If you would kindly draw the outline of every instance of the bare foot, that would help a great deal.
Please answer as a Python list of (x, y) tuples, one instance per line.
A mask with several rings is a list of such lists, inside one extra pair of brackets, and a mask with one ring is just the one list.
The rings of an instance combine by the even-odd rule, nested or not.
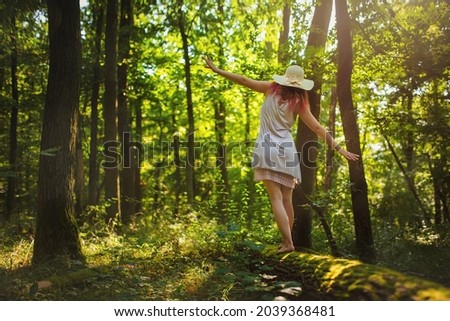
[(283, 244), (282, 244), (277, 251), (278, 254), (287, 253), (295, 251), (295, 248), (292, 246), (287, 246)]

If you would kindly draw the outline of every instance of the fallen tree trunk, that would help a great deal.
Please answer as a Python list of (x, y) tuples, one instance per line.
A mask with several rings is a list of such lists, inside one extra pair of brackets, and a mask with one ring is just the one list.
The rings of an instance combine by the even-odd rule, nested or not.
[(417, 277), (408, 275), (386, 268), (374, 265), (362, 263), (361, 261), (338, 258), (330, 256), (299, 252), (294, 252), (282, 255), (276, 253), (277, 248), (273, 246), (267, 246), (261, 251), (261, 255), (268, 264), (273, 265), (275, 270), (281, 274), (289, 274), (290, 278), (298, 281), (302, 284), (303, 294), (301, 299), (306, 300), (376, 300), (380, 301), (389, 300), (450, 300), (450, 289), (436, 283)]

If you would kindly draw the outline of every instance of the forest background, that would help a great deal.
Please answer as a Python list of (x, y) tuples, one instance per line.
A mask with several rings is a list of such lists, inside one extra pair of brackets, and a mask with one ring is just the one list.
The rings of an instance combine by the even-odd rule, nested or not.
[[(312, 109), (340, 143), (360, 150), (359, 176), (356, 180), (346, 162), (304, 131), (301, 121), (293, 128), (308, 181), (294, 201), (296, 212), (295, 242), (297, 246), (349, 258), (357, 258), (430, 279), (450, 287), (450, 272), (445, 268), (450, 259), (449, 204), (449, 138), (450, 2), (438, 0), (349, 1), (320, 1), (200, 1), (90, 0), (67, 10), (75, 17), (80, 13), (80, 59), (74, 70), (61, 73), (60, 89), (73, 86), (77, 98), (68, 123), (63, 118), (47, 116), (52, 97), (64, 98), (67, 89), (50, 93), (49, 7), (57, 8), (58, 1), (5, 1), (1, 2), (0, 95), (0, 204), (2, 219), (0, 265), (4, 298), (25, 298), (20, 286), (62, 271), (55, 262), (63, 253), (65, 270), (84, 264), (111, 270), (119, 265), (121, 274), (131, 273), (125, 263), (140, 261), (142, 289), (120, 295), (145, 298), (239, 298), (245, 290), (239, 278), (261, 278), (246, 273), (223, 280), (210, 278), (213, 270), (228, 275), (231, 264), (242, 266), (248, 249), (278, 242), (278, 234), (263, 185), (255, 184), (250, 166), (252, 145), (258, 129), (259, 109), (264, 97), (218, 77), (205, 68), (201, 57), (208, 54), (221, 68), (267, 81), (293, 63), (303, 66), (307, 77), (316, 80)], [(350, 105), (356, 126), (351, 136), (343, 111), (342, 69), (351, 77)], [(149, 294), (149, 271), (171, 271), (159, 276), (166, 292)], [(354, 202), (361, 189), (367, 201), (366, 211)], [(43, 298), (80, 298), (79, 293), (58, 293)], [(50, 166), (62, 156), (66, 158), (67, 171)], [(48, 137), (66, 139), (68, 148), (49, 143)], [(263, 287), (261, 281), (252, 294), (259, 299)], [(209, 294), (200, 294), (206, 284), (213, 285)], [(62, 198), (63, 210), (51, 202)], [(105, 299), (117, 297), (97, 290)], [(66, 57), (78, 55), (68, 47)], [(68, 185), (61, 184), (60, 177), (68, 178)], [(61, 133), (68, 127), (67, 139)]]

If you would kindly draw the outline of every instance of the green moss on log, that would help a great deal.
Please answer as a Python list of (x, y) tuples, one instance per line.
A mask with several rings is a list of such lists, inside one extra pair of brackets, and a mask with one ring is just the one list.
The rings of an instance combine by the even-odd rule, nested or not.
[(406, 275), (390, 269), (353, 260), (337, 258), (330, 256), (307, 253), (295, 252), (287, 254), (276, 254), (277, 247), (267, 246), (261, 253), (265, 260), (271, 263), (283, 273), (288, 273), (302, 283), (302, 287), (308, 299), (319, 300), (450, 300), (450, 289), (438, 284), (418, 277)]

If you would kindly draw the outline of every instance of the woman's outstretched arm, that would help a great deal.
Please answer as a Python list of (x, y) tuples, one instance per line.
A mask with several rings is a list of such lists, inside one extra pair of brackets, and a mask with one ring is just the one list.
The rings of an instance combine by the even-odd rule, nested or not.
[(327, 143), (327, 145), (334, 149), (339, 153), (349, 160), (356, 161), (359, 159), (359, 155), (350, 152), (341, 147), (333, 138), (330, 134), (317, 120), (312, 114), (309, 108), (305, 108), (305, 109), (301, 111), (300, 115), (301, 119), (307, 126)]
[(237, 74), (226, 71), (219, 68), (213, 63), (209, 57), (203, 57), (206, 64), (206, 67), (210, 69), (214, 72), (221, 76), (238, 84), (246, 87), (258, 92), (266, 93), (272, 83), (269, 81), (259, 81), (248, 78), (242, 75)]

